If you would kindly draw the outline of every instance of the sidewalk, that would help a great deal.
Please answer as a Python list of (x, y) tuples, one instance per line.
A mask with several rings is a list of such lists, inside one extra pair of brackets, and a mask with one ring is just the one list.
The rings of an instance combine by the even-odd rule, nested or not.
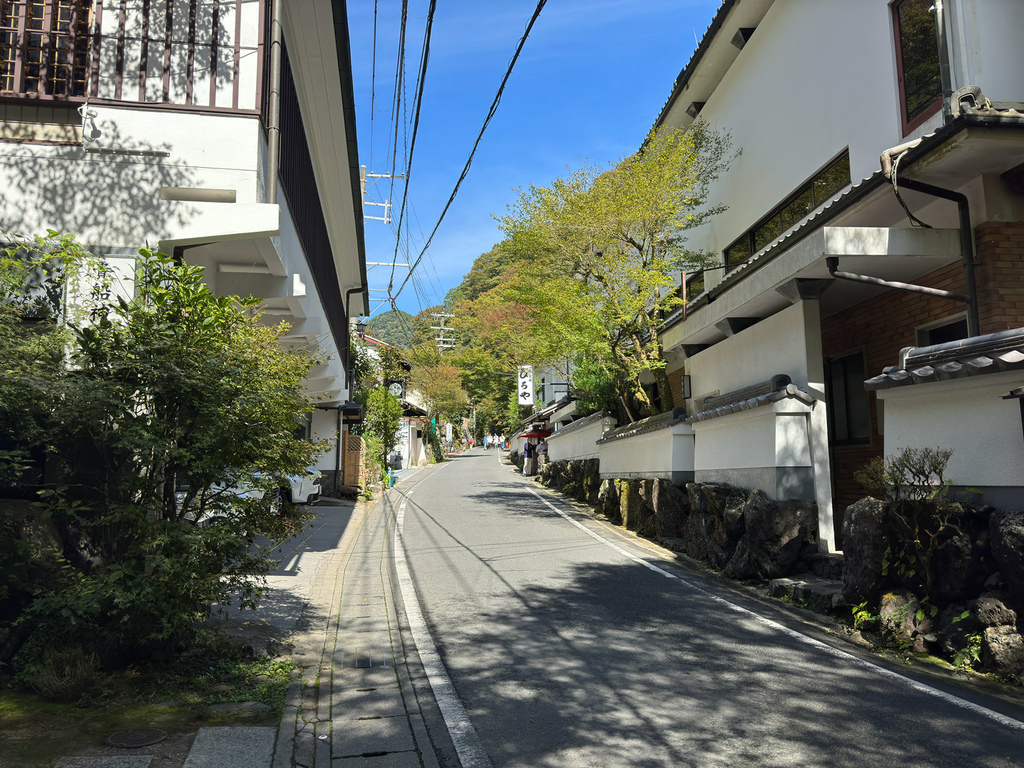
[[(305, 768), (430, 768), (439, 766), (427, 734), (398, 633), (397, 598), (391, 585), (390, 517), (387, 501), (358, 502), (343, 530), (327, 526), (321, 535), (337, 543), (317, 564), (301, 626), (294, 635), (293, 658), (304, 667), (302, 678), (291, 685), (279, 731), (272, 768), (290, 768), (292, 761)], [(329, 507), (317, 508), (318, 521)]]
[[(280, 549), (281, 568), (267, 575), (272, 590), (257, 611), (228, 610), (232, 634), (248, 637), (255, 650), (275, 654), (291, 646), (291, 656), (302, 668), (302, 674), (289, 688), (280, 727), (222, 726), (199, 729), (183, 768), (396, 768), (440, 768), (427, 732), (400, 635), (396, 605), (400, 599), (392, 585), (393, 513), (386, 497), (372, 502), (326, 499), (311, 510), (316, 519), (301, 535)], [(142, 748), (132, 754), (62, 758), (54, 768), (151, 768), (154, 758)], [(399, 482), (417, 470), (404, 470)], [(418, 686), (430, 697), (429, 686)]]

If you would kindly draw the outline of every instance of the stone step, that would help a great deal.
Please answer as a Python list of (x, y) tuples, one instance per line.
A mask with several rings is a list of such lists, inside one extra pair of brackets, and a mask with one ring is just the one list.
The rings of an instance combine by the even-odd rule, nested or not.
[[(200, 727), (183, 768), (271, 768), (277, 729), (273, 727), (239, 726)], [(153, 755), (126, 755), (68, 756), (61, 758), (53, 768), (150, 768), (153, 759)]]
[(835, 613), (847, 605), (842, 596), (843, 581), (823, 578), (809, 573), (793, 577), (773, 579), (769, 584), (769, 593), (772, 597), (787, 599), (820, 613)]
[(202, 727), (197, 734), (183, 768), (270, 768), (272, 763), (277, 729), (273, 727), (249, 726)]

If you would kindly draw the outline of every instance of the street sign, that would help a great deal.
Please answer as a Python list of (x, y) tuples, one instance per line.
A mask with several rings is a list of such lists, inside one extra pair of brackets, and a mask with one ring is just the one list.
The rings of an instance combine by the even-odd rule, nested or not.
[(521, 406), (532, 406), (534, 403), (534, 389), (533, 370), (532, 366), (527, 365), (518, 367), (518, 382), (517, 386), (518, 392), (518, 404)]

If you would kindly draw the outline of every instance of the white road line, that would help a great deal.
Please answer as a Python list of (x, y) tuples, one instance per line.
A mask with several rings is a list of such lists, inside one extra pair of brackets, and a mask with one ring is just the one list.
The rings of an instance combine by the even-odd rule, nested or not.
[(570, 517), (533, 490), (527, 490), (549, 508), (596, 540), (632, 561), (680, 583), (728, 609), (753, 619), (802, 643), (854, 664), (885, 678), (901, 682), (919, 692), (932, 696), (1016, 730), (1024, 730), (1023, 722), (963, 699), (879, 666), (804, 634), (713, 594), (690, 582), (650, 563), (618, 546)]
[(395, 564), (404, 606), (413, 641), (456, 750), (462, 768), (491, 768), (491, 762), (484, 751), (476, 731), (462, 703), (457, 694), (433, 642), (417, 599), (404, 548), (404, 519), (410, 491), (402, 501), (397, 512), (394, 546)]

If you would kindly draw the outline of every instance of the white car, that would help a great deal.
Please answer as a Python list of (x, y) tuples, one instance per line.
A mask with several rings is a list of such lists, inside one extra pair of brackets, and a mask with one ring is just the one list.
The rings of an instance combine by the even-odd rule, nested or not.
[[(294, 504), (313, 504), (319, 499), (321, 492), (321, 473), (307, 469), (304, 473), (287, 476), (288, 485), (280, 488), (274, 492), (269, 500), (271, 510), (275, 513), (279, 511), (282, 502)], [(214, 493), (229, 495), (241, 499), (262, 499), (266, 495), (263, 490), (243, 482), (231, 487), (215, 486), (211, 489)], [(187, 487), (181, 487), (175, 494), (179, 510), (184, 503), (188, 493)], [(197, 522), (201, 527), (219, 515), (207, 513)]]

